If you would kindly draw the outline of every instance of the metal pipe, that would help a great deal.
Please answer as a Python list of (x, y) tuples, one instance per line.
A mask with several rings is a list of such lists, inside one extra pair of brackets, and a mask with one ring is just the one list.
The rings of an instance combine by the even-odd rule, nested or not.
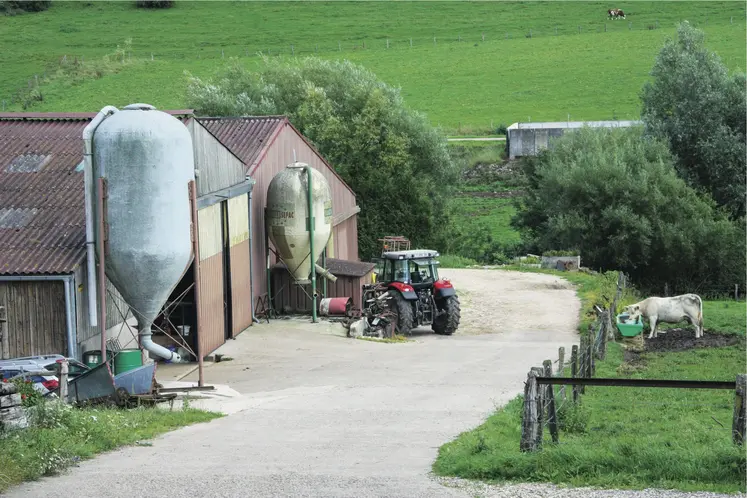
[(268, 303), (267, 302), (268, 311), (273, 310), (273, 305), (271, 291), (271, 276), (270, 259), (269, 236), (267, 220), (267, 209), (265, 206), (264, 211), (265, 241), (266, 263), (266, 276)]
[(96, 285), (94, 239), (94, 219), (92, 198), (94, 186), (92, 164), (92, 140), (95, 130), (106, 117), (118, 111), (115, 106), (105, 106), (84, 129), (82, 135), (84, 143), (84, 187), (86, 231), (87, 274), (88, 286), (88, 301), (89, 323), (93, 327), (97, 326), (96, 305)]
[(99, 236), (98, 241), (99, 262), (98, 269), (98, 285), (99, 311), (100, 315), (99, 322), (99, 327), (101, 335), (101, 353), (102, 357), (101, 361), (106, 364), (111, 376), (114, 365), (110, 366), (108, 360), (106, 353), (106, 286), (105, 263), (105, 246), (104, 242), (105, 236), (105, 218), (106, 214), (104, 206), (106, 180), (103, 178), (98, 178), (97, 186), (98, 188), (98, 200), (99, 208), (97, 212)]
[[(255, 315), (255, 311), (253, 291), (253, 252), (254, 238), (252, 228), (253, 228), (252, 215), (252, 192), (253, 188), (247, 193), (248, 197), (248, 212), (249, 248), (249, 262), (250, 284), (250, 306), (252, 322), (255, 323), (260, 323)], [(248, 175), (246, 179), (251, 179)]]
[(74, 275), (14, 275), (12, 276), (0, 276), (0, 282), (27, 281), (62, 281), (65, 293), (66, 334), (68, 351), (68, 356), (77, 359), (77, 326), (75, 318), (74, 291)]
[(307, 201), (309, 218), (308, 219), (309, 226), (310, 248), (311, 275), (312, 295), (312, 322), (317, 323), (317, 303), (316, 270), (316, 262), (313, 257), (314, 251), (314, 231), (315, 219), (313, 215), (313, 195), (312, 172), (310, 166), (305, 166), (307, 177), (308, 190)]
[(337, 277), (334, 275), (327, 269), (322, 266), (315, 264), (315, 268), (317, 272), (325, 278), (323, 281), (324, 291), (324, 297), (326, 297), (326, 283), (328, 279), (333, 282), (337, 282)]
[(329, 279), (335, 282), (337, 278), (329, 272), (326, 268), (326, 258), (327, 250), (326, 246), (321, 256), (322, 262), (321, 269), (317, 267), (317, 271), (325, 277), (322, 282), (323, 288), (322, 294), (324, 298), (328, 298), (328, 289), (327, 280)]
[(192, 235), (193, 265), (194, 283), (195, 281), (194, 291), (196, 315), (196, 326), (197, 332), (195, 348), (198, 361), (198, 386), (203, 386), (204, 381), (203, 376), (203, 357), (201, 343), (202, 332), (201, 328), (202, 322), (202, 317), (200, 309), (200, 268), (199, 245), (198, 217), (196, 185), (194, 181), (189, 181), (189, 187), (191, 208), (192, 228)]
[(73, 289), (72, 278), (65, 280), (63, 283), (65, 292), (66, 314), (66, 325), (68, 348), (68, 357), (77, 358), (77, 349), (73, 334), (72, 316), (68, 309), (69, 305), (72, 301)]

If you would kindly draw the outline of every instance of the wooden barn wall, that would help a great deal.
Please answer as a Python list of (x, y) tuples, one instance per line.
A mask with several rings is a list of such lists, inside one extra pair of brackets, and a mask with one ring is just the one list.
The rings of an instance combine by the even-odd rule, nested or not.
[[(293, 279), (285, 268), (275, 268), (272, 272), (272, 281), (274, 305), (279, 312), (288, 314), (305, 313), (311, 313), (312, 306), (310, 297), (311, 291), (311, 285), (298, 286), (293, 283)], [(328, 291), (327, 297), (352, 297), (353, 305), (362, 308), (362, 285), (371, 283), (372, 279), (371, 272), (363, 277), (339, 276), (336, 282), (327, 281)], [(321, 297), (323, 277), (317, 277), (317, 288)]]
[(196, 186), (198, 196), (214, 192), (237, 184), (245, 180), (245, 165), (199, 123), (195, 120), (190, 120), (189, 128), (192, 133), (195, 167), (198, 172), (196, 176)]
[(217, 203), (198, 211), (200, 266), (200, 301), (201, 323), (197, 333), (203, 355), (208, 355), (224, 343), (225, 338), (223, 273), (222, 227), (221, 204)]
[[(332, 195), (333, 209), (333, 216), (340, 216), (355, 209), (356, 205), (355, 196), (304, 140), (290, 126), (286, 126), (273, 143), (252, 174), (255, 183), (252, 194), (252, 231), (254, 236), (252, 270), (255, 276), (253, 285), (255, 299), (259, 296), (267, 293), (266, 278), (266, 270), (264, 216), (264, 209), (266, 205), (266, 196), (269, 184), (274, 176), (288, 165), (294, 162), (294, 150), (297, 161), (307, 163), (322, 173), (328, 181)], [(334, 258), (358, 261), (357, 232), (357, 221), (344, 220), (343, 234), (334, 236), (336, 245), (341, 237), (346, 240), (334, 248)], [(274, 255), (271, 255), (271, 265), (276, 262)]]
[(7, 315), (8, 352), (2, 352), (10, 358), (46, 354), (68, 354), (65, 312), (65, 300), (64, 283), (60, 281), (28, 281), (24, 282), (0, 282), (0, 306), (5, 306)]
[(228, 207), (230, 247), (230, 259), (232, 314), (231, 337), (235, 337), (252, 324), (251, 307), (250, 246), (249, 233), (248, 202), (248, 194), (228, 199)]
[(359, 261), (358, 254), (357, 215), (355, 215), (337, 225), (333, 229), (333, 233), (331, 241), (335, 251), (331, 254), (328, 250), (328, 257), (333, 257), (338, 259), (342, 259), (354, 261)]
[[(77, 329), (77, 342), (81, 343), (95, 336), (99, 335), (100, 328), (98, 325), (94, 327), (90, 325), (88, 307), (88, 289), (87, 270), (85, 260), (76, 270), (74, 274), (76, 294), (75, 296)], [(120, 324), (134, 316), (126, 302), (114, 285), (107, 277), (106, 282), (106, 328), (107, 330)], [(124, 313), (125, 319), (121, 318)]]

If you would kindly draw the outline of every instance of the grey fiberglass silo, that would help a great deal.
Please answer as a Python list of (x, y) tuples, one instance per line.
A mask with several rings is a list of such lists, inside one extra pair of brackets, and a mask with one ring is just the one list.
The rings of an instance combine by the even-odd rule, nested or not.
[[(304, 163), (292, 163), (275, 175), (268, 186), (267, 197), (267, 217), (266, 221), (269, 238), (292, 274), (297, 283), (310, 283), (309, 277), (312, 262), (316, 263), (328, 242), (332, 232), (332, 196), (328, 182), (322, 173)], [(310, 205), (314, 218), (313, 233), (314, 251), (310, 259), (311, 241), (308, 224)], [(312, 180), (312, 188), (310, 193), (308, 182), (310, 175)]]
[[(133, 104), (109, 116), (99, 124), (93, 135), (93, 179), (104, 177), (107, 183), (106, 216), (108, 227), (105, 255), (105, 273), (132, 309), (137, 319), (142, 347), (155, 355), (176, 361), (179, 356), (151, 341), (151, 328), (153, 321), (192, 262), (191, 223), (191, 208), (189, 196), (189, 182), (195, 179), (192, 139), (187, 127), (176, 118), (145, 104)], [(96, 213), (102, 208), (101, 203), (96, 201)], [(101, 237), (96, 226), (96, 238)]]

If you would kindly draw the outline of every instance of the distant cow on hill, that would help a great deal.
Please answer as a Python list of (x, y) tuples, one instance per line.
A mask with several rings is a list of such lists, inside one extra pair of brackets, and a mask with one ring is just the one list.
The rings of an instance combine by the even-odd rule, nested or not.
[(703, 336), (703, 323), (702, 300), (697, 294), (685, 294), (677, 296), (665, 298), (651, 297), (639, 302), (625, 307), (624, 311), (630, 314), (631, 319), (636, 322), (639, 315), (648, 320), (651, 330), (648, 338), (657, 337), (656, 328), (658, 323), (678, 323), (685, 320), (689, 321), (696, 328), (696, 339)]
[(609, 9), (608, 12), (608, 17), (611, 19), (616, 19), (620, 18), (625, 19), (625, 15), (622, 9)]

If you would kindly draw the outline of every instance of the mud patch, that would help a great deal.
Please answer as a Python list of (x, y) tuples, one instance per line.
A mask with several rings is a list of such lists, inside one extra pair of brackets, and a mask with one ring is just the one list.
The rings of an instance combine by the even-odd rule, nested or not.
[(666, 334), (657, 333), (657, 338), (645, 339), (645, 351), (650, 352), (667, 352), (680, 351), (699, 348), (724, 347), (734, 345), (739, 343), (739, 337), (735, 335), (726, 335), (717, 333), (712, 331), (704, 330), (703, 337), (696, 339), (694, 329), (690, 328), (675, 328), (666, 330)]
[(665, 334), (657, 331), (657, 337), (652, 339), (644, 338), (644, 345), (641, 349), (638, 344), (628, 346), (624, 351), (624, 364), (620, 367), (626, 371), (634, 371), (645, 367), (646, 363), (644, 355), (650, 352), (674, 352), (702, 348), (715, 348), (731, 346), (740, 343), (740, 338), (735, 335), (727, 335), (705, 330), (703, 337), (695, 339), (695, 330), (691, 328), (675, 328), (667, 329)]

